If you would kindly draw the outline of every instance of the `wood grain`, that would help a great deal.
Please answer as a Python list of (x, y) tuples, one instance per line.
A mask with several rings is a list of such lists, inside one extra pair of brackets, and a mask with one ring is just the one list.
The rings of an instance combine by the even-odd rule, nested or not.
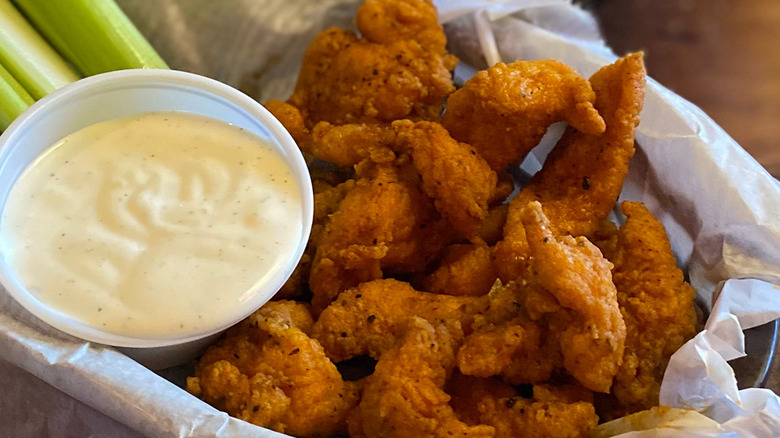
[(649, 75), (703, 109), (755, 158), (776, 177), (780, 176), (780, 3), (776, 0), (602, 0), (592, 2), (592, 6), (601, 23), (602, 30), (609, 45), (619, 54), (637, 50), (644, 50)]

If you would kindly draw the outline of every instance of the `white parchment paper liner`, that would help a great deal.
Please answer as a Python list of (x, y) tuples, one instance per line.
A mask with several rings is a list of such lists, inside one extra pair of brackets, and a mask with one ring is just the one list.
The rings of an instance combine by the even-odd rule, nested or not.
[[(598, 436), (655, 437), (780, 437), (780, 399), (768, 389), (739, 390), (727, 361), (744, 354), (743, 330), (780, 317), (780, 192), (780, 185), (700, 109), (649, 79), (642, 120), (636, 136), (639, 144), (621, 198), (644, 202), (665, 224), (678, 259), (702, 298), (710, 305), (715, 291), (719, 294), (705, 329), (673, 356), (662, 386), (661, 403), (669, 408), (600, 426)], [(13, 302), (6, 292), (0, 290), (0, 373), (0, 383), (5, 391), (0, 396), (0, 429), (15, 432), (15, 436), (39, 436), (43, 433), (108, 436), (203, 437), (273, 437), (281, 435), (226, 416), (186, 393), (176, 385), (107, 347), (89, 344), (49, 328)], [(290, 95), (304, 50), (316, 33), (331, 25), (350, 27), (358, 1), (334, 0), (160, 0), (119, 0), (120, 4), (172, 67), (204, 74), (240, 88), (261, 102)], [(564, 0), (439, 0), (441, 16), (454, 21), (447, 28), (453, 47), (469, 52), (456, 54), (475, 65), (500, 60), (554, 58), (569, 64), (586, 77), (616, 58), (599, 38), (593, 18)], [(556, 135), (554, 129), (522, 165), (527, 173), (537, 171)], [(473, 70), (459, 68), (461, 77)], [(16, 405), (12, 400), (35, 401)], [(176, 381), (182, 376), (166, 375)]]

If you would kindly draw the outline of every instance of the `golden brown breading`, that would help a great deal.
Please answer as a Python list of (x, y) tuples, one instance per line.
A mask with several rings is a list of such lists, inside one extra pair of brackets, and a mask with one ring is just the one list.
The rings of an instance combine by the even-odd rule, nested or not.
[(539, 287), (546, 289), (558, 302), (563, 309), (551, 314), (549, 328), (558, 334), (565, 369), (583, 386), (593, 391), (609, 392), (614, 377), (622, 360), (626, 335), (626, 327), (617, 302), (617, 295), (610, 270), (613, 265), (604, 258), (599, 250), (584, 237), (574, 238), (570, 236), (555, 237), (539, 203), (534, 201), (523, 210), (522, 218), (531, 252), (532, 281)]
[(291, 104), (276, 100), (271, 100), (262, 105), (278, 119), (287, 130), (298, 145), (306, 152), (311, 152), (302, 147), (311, 139), (311, 134), (305, 125), (303, 117), (299, 109)]
[(527, 399), (519, 397), (512, 387), (494, 379), (478, 378), (459, 375), (455, 373), (447, 386), (452, 396), (451, 404), (461, 420), (471, 425), (480, 424), (494, 426), (496, 438), (570, 438), (589, 437), (592, 430), (599, 422), (591, 403), (585, 400), (578, 400), (575, 396), (579, 390), (568, 388), (558, 389), (547, 385), (533, 387), (533, 398)]
[[(325, 121), (338, 125), (350, 123), (385, 122), (403, 118), (438, 119), (444, 98), (454, 90), (450, 72), (457, 62), (456, 58), (445, 53), (442, 41), (446, 41), (441, 27), (435, 19), (436, 11), (430, 2), (418, 0), (372, 1), (363, 4), (358, 10), (359, 31), (367, 37), (360, 39), (352, 32), (334, 28), (324, 31), (316, 37), (305, 54), (295, 91), (289, 102), (301, 110), (307, 127), (311, 127), (318, 122)], [(394, 23), (414, 23), (406, 30), (392, 30)]]
[(333, 186), (322, 180), (313, 180), (314, 204), (313, 221), (308, 243), (306, 249), (293, 273), (279, 291), (275, 294), (274, 299), (299, 299), (308, 293), (308, 283), (312, 262), (314, 257), (327, 221), (330, 215), (337, 210), (346, 195), (355, 186), (355, 181), (351, 179), (337, 185)]
[(568, 66), (554, 60), (537, 60), (533, 61), (516, 61), (510, 64), (499, 63), (486, 70), (479, 72), (448, 98), (446, 111), (442, 118), (442, 123), (455, 139), (472, 145), (494, 170), (503, 171), (510, 165), (520, 163), (527, 152), (539, 143), (551, 123), (565, 120), (581, 132), (593, 135), (602, 133), (605, 128), (604, 121), (593, 106), (595, 95), (588, 82)]
[(452, 225), (460, 234), (472, 241), (476, 239), (488, 209), (488, 203), (496, 189), (497, 175), (472, 147), (452, 139), (446, 129), (436, 123), (423, 121), (415, 123), (405, 120), (391, 124), (398, 134), (396, 142), (399, 150), (411, 153), (413, 165), (420, 175), (423, 189), (428, 196), (433, 199), (437, 209)]
[(536, 384), (548, 380), (554, 369), (562, 365), (558, 338), (545, 330), (536, 322), (529, 319), (523, 307), (527, 286), (516, 283), (503, 285), (496, 283), (488, 296), (489, 304), (485, 309), (474, 316), (473, 333), (468, 335), (457, 355), (458, 367), (463, 374), (482, 377), (499, 375), (506, 381), (513, 384), (530, 383)]
[(356, 18), (357, 27), (363, 37), (373, 43), (386, 44), (406, 40), (415, 40), (431, 51), (442, 55), (445, 54), (446, 38), (442, 28), (438, 23), (438, 16), (435, 6), (429, 0), (366, 0), (357, 11)]
[(313, 294), (313, 310), (317, 315), (342, 291), (358, 285), (363, 282), (381, 278), (383, 268), (390, 270), (423, 269), (427, 263), (450, 239), (447, 230), (435, 223), (441, 220), (432, 203), (421, 191), (417, 185), (406, 180), (399, 169), (392, 165), (383, 165), (372, 168), (374, 174), (360, 179), (342, 201), (338, 210), (332, 214), (324, 230), (312, 265), (310, 277), (310, 288)]
[(435, 270), (425, 277), (422, 281), (423, 290), (435, 293), (462, 296), (479, 296), (487, 294), (497, 279), (497, 274), (492, 264), (491, 251), (485, 244), (474, 245), (470, 244), (456, 244), (445, 248)]
[(357, 386), (350, 382), (344, 382), (336, 367), (327, 358), (318, 342), (305, 334), (311, 329), (312, 319), (305, 305), (289, 301), (270, 302), (228, 333), (226, 337), (206, 352), (196, 368), (195, 376), (188, 378), (187, 390), (234, 416), (264, 427), (301, 437), (326, 437), (345, 430), (345, 418), (358, 402)]
[(323, 311), (313, 328), (312, 336), (322, 344), (329, 357), (335, 362), (366, 354), (378, 359), (383, 352), (392, 347), (402, 335), (408, 321), (413, 316), (421, 317), (433, 323), (456, 323), (468, 332), (475, 313), (483, 310), (487, 304), (487, 297), (459, 297), (416, 291), (407, 283), (391, 279), (384, 279), (363, 283), (353, 289), (344, 292), (329, 306)]
[(677, 266), (664, 227), (641, 203), (623, 202), (620, 208), (627, 218), (618, 231), (616, 249), (610, 260), (614, 263), (613, 278), (618, 294), (618, 301), (626, 323), (627, 333), (623, 363), (619, 369), (612, 390), (619, 403), (618, 409), (605, 415), (609, 419), (657, 406), (661, 379), (671, 354), (695, 334), (697, 320), (694, 304), (695, 291), (684, 279), (683, 274)]
[(375, 438), (390, 437), (409, 438), (494, 437), (494, 428), (489, 426), (469, 426), (459, 420), (449, 405), (450, 396), (442, 390), (455, 364), (455, 352), (462, 336), (455, 327), (440, 325), (434, 327), (423, 319), (414, 317), (408, 321), (406, 333), (397, 345), (383, 354), (376, 365), (374, 373), (368, 377), (361, 401), (349, 417), (349, 431), (352, 438)]
[(310, 141), (303, 149), (310, 152), (319, 159), (341, 166), (354, 166), (366, 158), (377, 163), (392, 162), (395, 157), (392, 147), (395, 140), (395, 133), (388, 125), (372, 124), (349, 124), (336, 126), (324, 121), (318, 123), (313, 127)]
[(546, 160), (543, 167), (510, 203), (509, 211), (504, 231), (504, 240), (496, 244), (495, 258), (500, 277), (505, 281), (513, 280), (524, 273), (528, 255), (528, 246), (521, 218), (521, 211), (529, 202), (538, 201), (542, 203), (545, 213), (550, 220), (553, 234), (557, 236), (569, 235), (590, 237), (613, 208), (623, 185), (624, 178), (628, 171), (628, 163), (634, 152), (634, 134), (643, 102), (645, 75), (641, 52), (623, 57), (614, 64), (602, 68), (591, 77), (590, 81), (596, 93), (595, 106), (606, 122), (606, 131), (601, 135), (590, 135), (569, 127)]

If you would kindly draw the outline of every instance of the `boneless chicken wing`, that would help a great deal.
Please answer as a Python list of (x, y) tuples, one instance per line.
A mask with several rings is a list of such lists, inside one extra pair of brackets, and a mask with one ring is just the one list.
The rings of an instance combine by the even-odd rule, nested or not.
[(372, 437), (427, 438), (472, 437), (488, 438), (494, 436), (494, 427), (481, 425), (469, 426), (459, 420), (448, 403), (451, 398), (443, 389), (455, 365), (455, 352), (463, 335), (454, 327), (441, 325), (433, 326), (422, 318), (413, 318), (408, 321), (406, 332), (397, 345), (384, 353), (379, 360), (373, 374), (368, 377), (360, 403), (349, 417), (349, 431), (352, 438)]
[(602, 255), (600, 250), (583, 237), (575, 238), (569, 236), (555, 237), (539, 203), (534, 201), (524, 209), (522, 217), (531, 250), (533, 281), (556, 298), (562, 309), (551, 314), (549, 327), (558, 332), (564, 367), (580, 384), (593, 391), (609, 392), (614, 377), (622, 360), (626, 335), (626, 327), (617, 302), (617, 294), (610, 270), (612, 266)]
[(623, 362), (617, 373), (612, 390), (620, 405), (612, 412), (604, 414), (611, 418), (656, 406), (664, 371), (672, 353), (695, 334), (697, 319), (693, 302), (696, 291), (684, 280), (683, 274), (677, 266), (664, 227), (642, 204), (633, 202), (622, 202), (621, 209), (628, 219), (618, 230), (615, 252), (607, 255), (614, 264), (613, 279), (617, 289), (618, 301), (626, 323), (627, 333)]
[(416, 123), (408, 121), (398, 121), (393, 123), (393, 127), (398, 133), (397, 143), (400, 150), (407, 151), (411, 154), (413, 165), (420, 175), (423, 189), (428, 196), (433, 199), (437, 209), (463, 237), (474, 239), (478, 236), (482, 223), (488, 212), (488, 203), (496, 189), (497, 175), (471, 146), (454, 140), (440, 124), (425, 121)]
[(487, 306), (487, 297), (458, 297), (417, 291), (407, 283), (391, 279), (383, 279), (362, 283), (356, 288), (345, 291), (325, 309), (313, 327), (312, 336), (320, 342), (331, 359), (336, 362), (365, 354), (378, 358), (398, 341), (406, 328), (408, 320), (414, 316), (426, 319), (432, 323), (456, 323), (467, 331), (475, 315)]
[[(364, 3), (358, 10), (358, 24), (362, 39), (351, 32), (334, 28), (319, 34), (309, 47), (304, 58), (295, 91), (288, 102), (300, 109), (309, 128), (321, 120), (336, 124), (391, 121), (402, 118), (438, 119), (444, 98), (454, 90), (450, 72), (458, 61), (444, 51), (445, 38), (441, 27), (436, 20), (436, 8), (427, 0), (400, 0), (394, 1), (372, 0)], [(410, 27), (403, 29), (393, 27), (409, 23)]]
[(431, 200), (424, 195), (417, 185), (407, 179), (399, 168), (392, 165), (372, 167), (371, 173), (360, 179), (341, 202), (337, 211), (331, 215), (325, 227), (313, 261), (310, 276), (310, 288), (313, 294), (312, 306), (317, 315), (341, 292), (366, 281), (382, 278), (384, 269), (392, 271), (407, 271), (424, 267), (450, 240), (450, 231), (446, 229)]
[(212, 404), (237, 417), (261, 426), (300, 437), (325, 437), (344, 431), (346, 415), (356, 406), (358, 396), (355, 384), (344, 381), (336, 368), (325, 355), (320, 345), (305, 333), (311, 328), (312, 320), (305, 305), (289, 301), (270, 302), (229, 333), (224, 340), (209, 349), (199, 363), (194, 377), (188, 378), (187, 389)]
[(479, 72), (449, 97), (442, 123), (455, 139), (472, 145), (494, 170), (502, 171), (512, 164), (519, 164), (526, 153), (539, 143), (550, 124), (565, 120), (582, 132), (593, 135), (602, 133), (605, 129), (604, 122), (594, 107), (595, 94), (588, 82), (568, 66), (554, 60), (539, 60), (535, 61), (516, 61), (510, 64), (500, 63), (484, 71)]
[(495, 438), (582, 438), (589, 437), (592, 430), (599, 422), (587, 391), (570, 387), (534, 386), (532, 398), (522, 398), (513, 387), (499, 380), (488, 378), (468, 377), (455, 373), (447, 386), (452, 396), (451, 404), (460, 419), (470, 425), (480, 424), (495, 427)]
[(634, 153), (634, 134), (643, 102), (645, 75), (641, 52), (623, 57), (614, 64), (602, 68), (591, 77), (590, 81), (596, 94), (595, 106), (607, 124), (603, 134), (594, 136), (570, 126), (546, 160), (543, 167), (509, 204), (509, 210), (504, 230), (504, 239), (496, 245), (494, 253), (500, 277), (507, 282), (522, 275), (527, 263), (528, 249), (521, 212), (529, 202), (538, 201), (542, 204), (553, 234), (590, 237), (613, 208), (622, 188), (630, 159)]

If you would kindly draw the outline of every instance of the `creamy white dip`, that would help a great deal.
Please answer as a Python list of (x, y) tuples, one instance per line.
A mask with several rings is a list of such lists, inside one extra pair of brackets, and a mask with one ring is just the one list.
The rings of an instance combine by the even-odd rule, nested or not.
[(279, 268), (299, 244), (302, 232), (302, 204), (295, 178), (283, 156), (258, 137), (239, 128), (211, 118), (178, 112), (157, 112), (99, 123), (75, 132), (54, 145), (28, 167), (13, 186), (2, 215), (0, 233), (12, 256), (11, 265), (29, 291), (45, 304), (87, 325), (122, 335), (156, 338), (194, 334), (227, 319), (238, 318), (247, 310), (236, 304), (247, 300), (254, 294), (253, 286)]

